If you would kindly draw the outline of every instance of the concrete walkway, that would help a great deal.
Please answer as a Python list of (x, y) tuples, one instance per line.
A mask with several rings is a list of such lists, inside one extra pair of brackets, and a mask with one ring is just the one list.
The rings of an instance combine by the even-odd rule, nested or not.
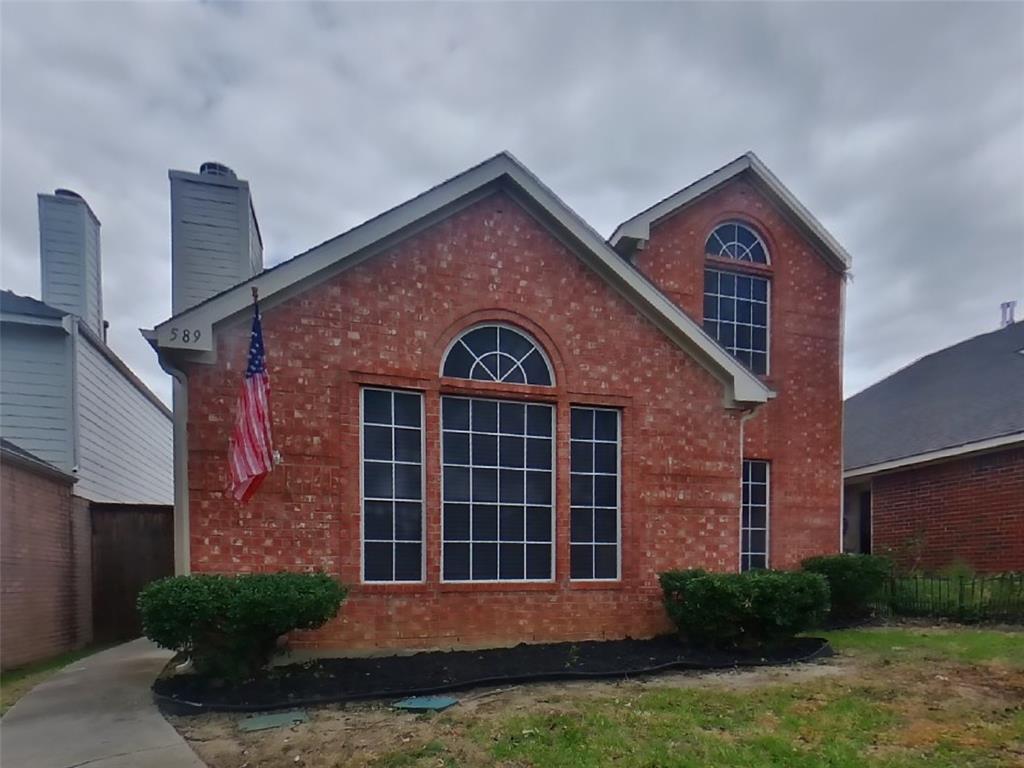
[(5, 768), (67, 768), (83, 766), (90, 768), (203, 768), (203, 764), (187, 744), (161, 715), (153, 702), (150, 686), (172, 655), (144, 638), (93, 655), (71, 665), (36, 687), (18, 701), (0, 721), (0, 763)]

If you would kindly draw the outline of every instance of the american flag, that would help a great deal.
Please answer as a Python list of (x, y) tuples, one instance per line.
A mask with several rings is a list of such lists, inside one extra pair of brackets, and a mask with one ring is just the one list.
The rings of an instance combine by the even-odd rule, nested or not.
[(269, 398), (270, 390), (259, 310), (254, 289), (254, 313), (246, 372), (239, 393), (234, 431), (230, 443), (229, 460), (231, 476), (231, 492), (237, 501), (244, 503), (253, 495), (273, 467), (273, 454)]

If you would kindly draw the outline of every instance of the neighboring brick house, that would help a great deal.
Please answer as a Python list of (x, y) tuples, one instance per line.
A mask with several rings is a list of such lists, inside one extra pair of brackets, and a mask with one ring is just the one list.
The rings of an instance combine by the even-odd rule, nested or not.
[[(0, 514), (3, 527), (4, 578), (0, 584), (0, 601), (4, 603), (3, 666), (35, 660), (89, 641), (93, 627), (70, 619), (62, 634), (55, 634), (50, 622), (33, 618), (53, 605), (91, 604), (90, 504), (99, 504), (133, 514), (138, 505), (164, 505), (163, 516), (169, 520), (173, 498), (172, 413), (107, 344), (103, 310), (99, 220), (83, 198), (67, 189), (38, 196), (42, 301), (0, 289), (0, 435), (9, 447), (35, 459), (30, 468), (49, 467), (53, 472), (29, 481), (24, 462), (4, 473), (5, 480), (16, 471), (20, 481), (5, 489)], [(135, 603), (127, 581), (119, 580), (118, 589), (105, 591), (102, 603)], [(123, 559), (136, 557), (138, 552), (126, 544), (119, 556)], [(57, 477), (72, 479), (74, 486), (53, 486)], [(74, 552), (70, 554), (65, 538), (75, 532)], [(25, 652), (7, 647), (12, 637)], [(28, 487), (51, 490), (30, 493)], [(102, 610), (91, 615), (103, 619)]]
[(927, 356), (845, 401), (845, 550), (872, 551), (893, 556), (901, 568), (935, 571), (959, 563), (984, 572), (1024, 571), (1024, 322), (1011, 322), (1002, 329), (972, 338)]
[[(177, 560), (180, 570), (227, 572), (323, 569), (353, 586), (340, 618), (300, 642), (337, 647), (432, 647), (651, 635), (667, 629), (656, 574), (671, 568), (793, 567), (805, 556), (838, 551), (840, 545), (842, 297), (849, 257), (753, 154), (747, 154), (624, 223), (607, 242), (515, 159), (503, 153), (275, 268), (214, 282), (147, 335), (175, 380)], [(272, 389), (274, 440), (282, 460), (249, 504), (237, 505), (226, 492), (228, 440), (244, 364), (252, 311), (250, 287), (259, 291)], [(171, 172), (173, 202), (185, 181), (235, 200), (222, 230), (201, 232), (221, 243), (236, 238), (227, 274), (237, 275), (250, 265), (243, 211), (249, 208), (248, 187), (219, 165), (196, 175)], [(172, 244), (172, 262), (195, 266), (196, 232)], [(174, 279), (191, 284), (188, 265)]]

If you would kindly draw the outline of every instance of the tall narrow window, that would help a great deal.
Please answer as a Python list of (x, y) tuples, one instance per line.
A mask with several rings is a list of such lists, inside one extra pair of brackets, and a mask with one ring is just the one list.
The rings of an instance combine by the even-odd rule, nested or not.
[(769, 285), (767, 279), (755, 276), (743, 275), (712, 269), (705, 269), (704, 315), (704, 329), (736, 358), (756, 374), (765, 375), (768, 370), (768, 325)]
[(742, 491), (741, 566), (742, 571), (768, 567), (769, 503), (769, 462), (761, 460), (743, 460)]
[(619, 575), (620, 497), (619, 412), (611, 409), (572, 407), (571, 412), (571, 468), (570, 573), (572, 580), (617, 579)]
[(464, 397), (446, 396), (442, 398), (442, 423), (443, 577), (445, 581), (502, 581), (547, 580), (553, 579), (553, 407), (549, 405)]
[(422, 399), (421, 394), (379, 389), (365, 388), (362, 392), (362, 438), (363, 482), (362, 486), (363, 580), (369, 582), (400, 582), (423, 580)]

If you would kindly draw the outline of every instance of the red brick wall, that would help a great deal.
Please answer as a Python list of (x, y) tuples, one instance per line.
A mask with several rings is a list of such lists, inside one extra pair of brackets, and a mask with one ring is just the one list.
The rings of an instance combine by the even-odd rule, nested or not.
[[(760, 409), (745, 427), (745, 457), (771, 461), (770, 536), (770, 565), (779, 568), (793, 567), (809, 555), (839, 551), (841, 522), (842, 316), (843, 277), (824, 262), (792, 224), (752, 184), (740, 179), (729, 183), (652, 227), (649, 244), (633, 258), (635, 265), (699, 324), (703, 319), (703, 278), (705, 266), (770, 278), (769, 375), (762, 378), (778, 396)], [(704, 254), (704, 241), (717, 224), (733, 218), (747, 222), (761, 235), (769, 251), (771, 266), (741, 264), (727, 259), (708, 259)]]
[[(722, 385), (670, 341), (515, 202), (500, 193), (483, 200), (373, 258), (265, 311), (264, 330), (272, 379), (275, 440), (284, 460), (250, 504), (242, 507), (225, 497), (227, 443), (247, 342), (247, 322), (219, 332), (217, 364), (189, 368), (189, 459), (192, 568), (197, 571), (241, 572), (321, 568), (355, 585), (340, 618), (304, 642), (349, 647), (424, 647), (650, 635), (667, 629), (656, 578), (659, 571), (685, 566), (735, 571), (738, 561), (739, 413), (722, 408)], [(556, 576), (554, 584), (440, 584), (439, 404), (441, 392), (509, 393), (496, 385), (437, 379), (442, 354), (449, 341), (464, 328), (484, 319), (515, 323), (538, 338), (554, 364), (556, 388), (520, 388), (520, 395), (556, 403)], [(360, 585), (359, 392), (361, 383), (407, 387), (426, 393), (426, 583), (422, 585)], [(579, 584), (568, 579), (568, 420), (570, 403), (612, 405), (622, 408), (622, 580), (615, 584)], [(828, 544), (812, 530), (829, 525), (813, 520), (811, 533), (797, 532), (790, 543), (798, 553), (836, 549), (836, 527)], [(783, 562), (796, 559), (784, 540), (777, 545)]]
[(69, 484), (4, 461), (0, 466), (0, 629), (0, 660), (5, 670), (84, 646), (91, 640), (91, 533), (88, 503), (71, 495)]
[(1024, 571), (1024, 448), (1018, 448), (980, 455), (879, 476), (872, 480), (872, 525), (873, 552), (892, 555), (902, 567), (936, 570), (960, 561), (981, 572)]

